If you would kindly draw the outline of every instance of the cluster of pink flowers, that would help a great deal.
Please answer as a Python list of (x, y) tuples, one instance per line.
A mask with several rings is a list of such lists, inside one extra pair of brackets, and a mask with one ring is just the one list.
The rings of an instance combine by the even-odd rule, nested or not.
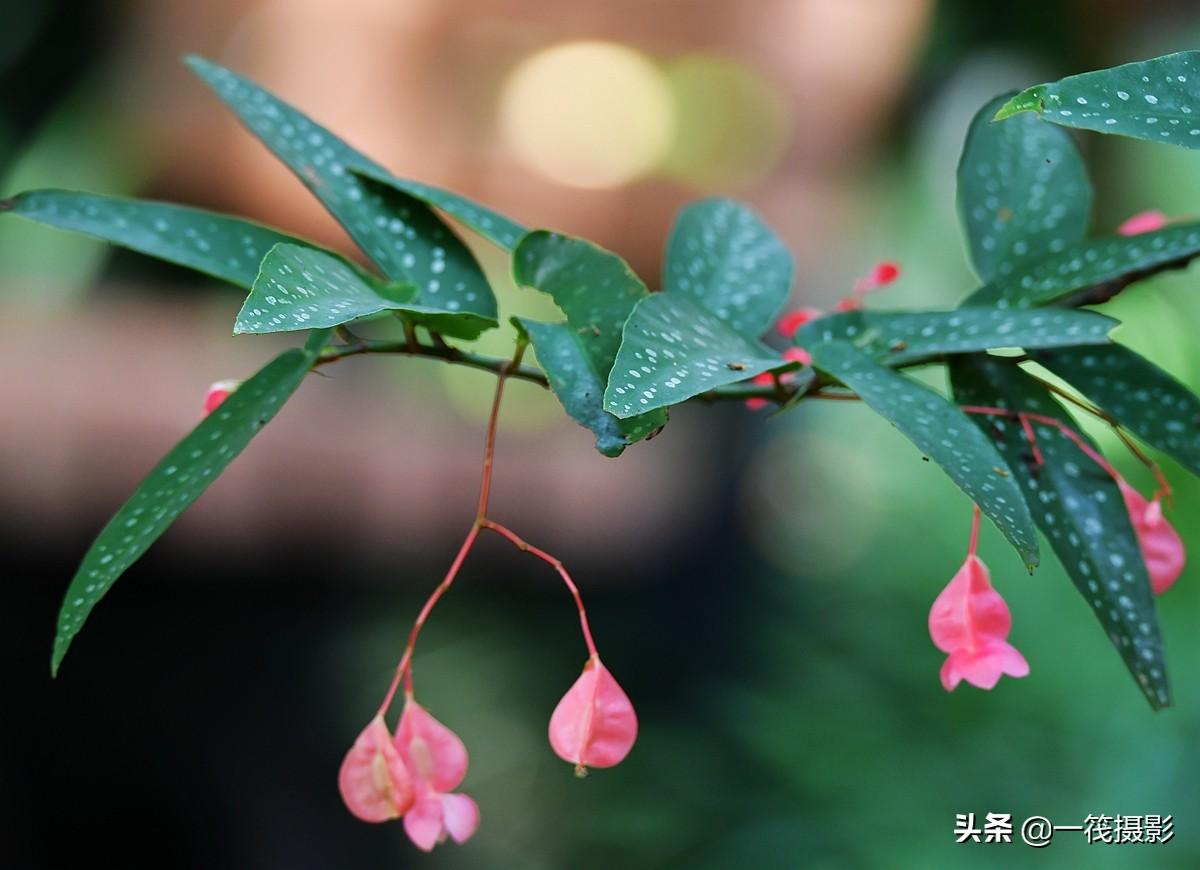
[[(404, 708), (394, 735), (390, 733), (381, 713), (377, 714), (360, 734), (343, 761), (339, 776), (339, 789), (349, 811), (365, 822), (384, 822), (401, 817), (405, 831), (415, 845), (426, 852), (449, 837), (462, 844), (477, 830), (481, 815), (477, 804), (469, 796), (453, 791), (464, 781), (468, 767), (468, 753), (461, 739), (406, 693)], [(583, 776), (589, 767), (603, 768), (617, 765), (630, 751), (637, 737), (637, 719), (629, 698), (595, 655), (586, 662), (582, 674), (557, 704), (549, 723), (549, 741), (556, 755), (575, 766), (576, 773)]]

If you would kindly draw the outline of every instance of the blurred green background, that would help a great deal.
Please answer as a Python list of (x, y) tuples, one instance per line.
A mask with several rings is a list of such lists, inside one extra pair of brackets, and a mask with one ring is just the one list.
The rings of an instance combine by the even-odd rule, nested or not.
[[(342, 755), (376, 706), (413, 617), (469, 525), (491, 379), (425, 362), (357, 359), (309, 383), (279, 419), (98, 609), (55, 683), (45, 675), (55, 609), (86, 542), (161, 453), (194, 423), (208, 382), (249, 372), (279, 346), (268, 339), (229, 338), (237, 292), (85, 240), (7, 221), (0, 224), (0, 538), (8, 563), (0, 608), (8, 704), (0, 725), (0, 865), (68, 867), (81, 859), (178, 867), (722, 868), (726, 867), (1200, 867), (1200, 576), (1194, 564), (1160, 604), (1176, 707), (1153, 715), (1083, 602), (1052, 558), (1031, 578), (990, 528), (981, 551), (1013, 613), (1012, 641), (1031, 662), (1029, 678), (944, 693), (925, 617), (966, 551), (968, 501), (897, 434), (863, 408), (814, 402), (776, 419), (735, 407), (681, 408), (660, 438), (605, 461), (544, 391), (514, 383), (505, 411), (493, 502), (496, 516), (566, 560), (583, 590), (605, 661), (637, 705), (642, 733), (627, 762), (578, 782), (544, 738), (549, 713), (584, 661), (572, 607), (551, 573), (490, 540), (481, 546), (422, 637), (415, 666), (420, 700), (467, 741), (473, 761), (464, 789), (480, 802), (484, 823), (469, 844), (419, 855), (397, 826), (363, 826), (343, 810), (334, 783)], [(970, 115), (995, 93), (1089, 69), (1198, 46), (1200, 14), (1192, 2), (766, 0), (753, 4), (694, 2), (277, 2), (152, 3), (7, 0), (0, 40), (0, 192), (45, 185), (166, 198), (243, 213), (340, 245), (341, 233), (180, 68), (178, 55), (196, 50), (251, 74), (399, 172), (471, 194), (527, 223), (586, 235), (625, 255), (653, 285), (670, 216), (687, 198), (723, 192), (752, 201), (797, 252), (796, 303), (827, 308), (880, 258), (900, 261), (903, 278), (872, 305), (949, 306), (972, 287), (954, 212), (954, 167)], [(1090, 136), (1081, 139), (1096, 184), (1098, 232), (1147, 207), (1185, 216), (1200, 212), (1200, 154)], [(1125, 322), (1118, 338), (1200, 388), (1195, 270), (1147, 281), (1105, 309)], [(953, 842), (955, 813), (1003, 812), (1079, 825), (1088, 814), (1174, 815), (1176, 838), (1166, 846), (1090, 845), (1066, 831), (1048, 848)], [(1200, 485), (1165, 461), (1177, 495), (1171, 518), (1191, 546), (1200, 543)], [(506, 314), (549, 315), (550, 302), (508, 286), (504, 261), (482, 248)], [(1146, 482), (1109, 435), (1094, 432), (1125, 474)], [(511, 337), (497, 333), (484, 346), (502, 353)]]

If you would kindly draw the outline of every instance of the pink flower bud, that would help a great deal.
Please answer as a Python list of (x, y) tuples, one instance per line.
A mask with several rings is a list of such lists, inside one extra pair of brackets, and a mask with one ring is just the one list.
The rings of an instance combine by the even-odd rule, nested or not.
[(858, 295), (878, 289), (888, 285), (893, 282), (899, 277), (900, 269), (896, 263), (889, 261), (885, 261), (876, 265), (868, 275), (860, 279), (854, 286), (854, 293)]
[(1182, 572), (1186, 559), (1184, 547), (1180, 536), (1163, 516), (1160, 499), (1156, 496), (1150, 503), (1121, 478), (1117, 480), (1138, 541), (1154, 593), (1161, 595), (1174, 584)]
[(204, 398), (204, 414), (209, 414), (214, 410), (241, 385), (241, 380), (222, 380), (213, 383), (209, 388)]
[(813, 320), (823, 316), (823, 312), (814, 308), (801, 308), (786, 313), (779, 318), (776, 325), (777, 331), (786, 338), (792, 338), (800, 327)]
[(632, 748), (637, 736), (637, 719), (630, 700), (598, 658), (592, 657), (586, 663), (580, 676), (556, 706), (549, 723), (549, 740), (556, 754), (562, 759), (575, 765), (577, 774), (584, 775), (587, 767), (610, 767), (622, 761)]
[(1116, 231), (1118, 235), (1132, 236), (1160, 229), (1167, 224), (1168, 218), (1163, 212), (1156, 210), (1147, 210), (1133, 215), (1119, 225)]
[(404, 815), (413, 806), (414, 792), (412, 778), (393, 744), (391, 735), (381, 716), (376, 716), (361, 733), (345, 757), (339, 773), (339, 787), (343, 800), (350, 811), (361, 820), (369, 822), (383, 822)]
[(799, 347), (789, 347), (783, 351), (782, 356), (787, 362), (798, 362), (804, 365), (809, 365), (812, 361), (811, 355), (803, 348)]
[(972, 548), (963, 565), (935, 600), (929, 615), (929, 631), (934, 644), (948, 656), (940, 672), (941, 681), (946, 691), (952, 691), (963, 678), (979, 688), (992, 689), (1003, 673), (1015, 677), (1025, 677), (1030, 670), (1021, 653), (1006, 641), (1011, 627), (1011, 616), (1006, 603), (990, 583), (986, 566), (975, 554)]
[(460, 844), (472, 836), (479, 824), (479, 809), (473, 800), (465, 795), (449, 793), (463, 782), (468, 768), (468, 752), (457, 735), (434, 718), (410, 697), (406, 701), (394, 740), (395, 747), (412, 777), (416, 802), (404, 816), (404, 830), (417, 847), (427, 852), (450, 836)]

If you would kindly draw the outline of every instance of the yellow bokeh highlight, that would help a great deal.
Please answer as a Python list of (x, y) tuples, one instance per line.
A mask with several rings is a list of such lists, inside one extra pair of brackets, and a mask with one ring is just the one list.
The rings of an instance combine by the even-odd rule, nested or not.
[(561, 44), (535, 53), (520, 63), (503, 83), (499, 106), (499, 126), (502, 138), (518, 159), (539, 174), (558, 183), (584, 188), (618, 187), (643, 176), (658, 167), (671, 143), (674, 116), (672, 94), (660, 70), (645, 56), (627, 47), (610, 42), (586, 41)]

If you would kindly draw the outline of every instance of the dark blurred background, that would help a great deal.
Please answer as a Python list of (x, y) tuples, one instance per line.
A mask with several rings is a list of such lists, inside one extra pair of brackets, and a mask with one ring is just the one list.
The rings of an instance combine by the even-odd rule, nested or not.
[[(546, 566), (485, 539), (425, 631), (415, 664), (420, 699), (468, 742), (473, 764), (464, 788), (482, 805), (483, 825), (469, 844), (419, 856), (397, 825), (364, 826), (343, 810), (334, 781), (343, 753), (376, 707), (416, 610), (444, 571), (471, 519), (491, 377), (425, 361), (350, 359), (309, 380), (283, 413), (96, 610), (55, 683), (46, 673), (55, 614), (65, 585), (92, 536), (166, 449), (196, 422), (207, 383), (252, 372), (281, 342), (228, 335), (240, 294), (188, 273), (40, 227), (5, 220), (0, 227), (0, 538), (6, 568), (0, 610), (5, 710), (0, 722), (0, 865), (276, 868), (464, 867), (479, 868), (1200, 866), (1200, 573), (1193, 566), (1161, 604), (1177, 706), (1152, 714), (1091, 614), (1055, 563), (1029, 577), (991, 529), (982, 544), (1033, 674), (991, 691), (943, 692), (925, 622), (931, 602), (962, 560), (970, 519), (966, 500), (891, 429), (859, 407), (806, 405), (776, 420), (735, 407), (681, 409), (661, 437), (607, 461), (544, 390), (514, 382), (504, 410), (493, 513), (568, 562), (585, 593), (601, 650), (640, 712), (641, 739), (625, 764), (578, 782), (546, 745), (546, 720), (585, 658), (570, 601)], [(689, 198), (720, 192), (752, 201), (797, 254), (796, 303), (827, 307), (880, 258), (902, 262), (903, 279), (874, 305), (947, 307), (972, 287), (954, 212), (954, 167), (970, 115), (998, 91), (1199, 44), (1200, 10), (1185, 0), (1014, 0), (1005, 4), (922, 0), (619, 0), (549, 3), (538, 0), (211, 0), (4, 0), (0, 30), (0, 194), (44, 185), (171, 199), (248, 215), (344, 247), (335, 224), (177, 61), (194, 50), (253, 76), (398, 172), (472, 195), (526, 223), (589, 236), (626, 256), (652, 285), (672, 213)], [(1090, 136), (1082, 140), (1096, 181), (1098, 232), (1143, 208), (1200, 212), (1200, 154)], [(1079, 824), (1087, 814), (1175, 814), (1177, 836), (1168, 846), (1100, 846), (1067, 834), (1041, 852), (1019, 845), (953, 845), (954, 814), (992, 811)], [(1200, 385), (1195, 273), (1172, 273), (1125, 295), (1114, 306), (1124, 340), (1193, 385)], [(553, 315), (548, 300), (510, 287), (503, 258), (482, 246), (505, 314)], [(1200, 486), (1168, 464), (1179, 495), (1171, 519), (1200, 548)], [(483, 344), (501, 354), (512, 336), (494, 333)]]

